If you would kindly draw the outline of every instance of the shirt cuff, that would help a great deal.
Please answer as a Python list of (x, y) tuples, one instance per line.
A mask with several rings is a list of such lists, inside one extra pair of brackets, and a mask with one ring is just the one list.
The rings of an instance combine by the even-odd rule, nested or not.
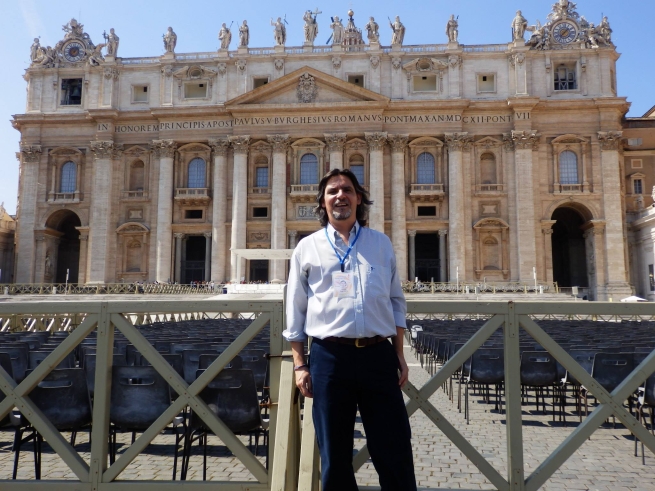
[(405, 329), (407, 329), (407, 323), (406, 318), (404, 313), (395, 311), (393, 312), (395, 324), (397, 327), (401, 327)]
[(308, 336), (303, 332), (292, 332), (288, 330), (284, 330), (282, 334), (285, 339), (290, 342), (303, 342), (308, 339)]

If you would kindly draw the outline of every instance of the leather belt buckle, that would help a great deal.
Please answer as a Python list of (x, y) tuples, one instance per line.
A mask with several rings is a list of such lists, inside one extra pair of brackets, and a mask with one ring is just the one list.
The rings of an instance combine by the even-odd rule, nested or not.
[[(358, 348), (362, 348), (367, 346), (367, 344), (365, 342), (365, 338), (358, 338), (356, 339), (355, 340), (355, 346)], [(364, 344), (360, 344), (361, 341)]]

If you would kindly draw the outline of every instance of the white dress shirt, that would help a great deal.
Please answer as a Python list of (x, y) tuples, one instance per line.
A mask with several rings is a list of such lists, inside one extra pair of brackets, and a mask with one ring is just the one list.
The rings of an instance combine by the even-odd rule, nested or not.
[[(396, 269), (396, 260), (391, 242), (385, 234), (363, 227), (344, 264), (344, 271), (354, 273), (354, 298), (335, 298), (332, 286), (332, 273), (341, 271), (341, 265), (333, 246), (343, 259), (348, 247), (329, 223), (327, 229), (323, 228), (300, 241), (291, 258), (286, 303), (287, 329), (282, 333), (288, 341), (304, 341), (309, 336), (323, 339), (331, 336), (353, 338), (380, 336), (389, 337), (396, 335), (396, 326), (406, 328), (406, 303)], [(349, 235), (349, 244), (353, 244), (360, 226), (356, 223)], [(328, 243), (328, 235), (332, 244)]]

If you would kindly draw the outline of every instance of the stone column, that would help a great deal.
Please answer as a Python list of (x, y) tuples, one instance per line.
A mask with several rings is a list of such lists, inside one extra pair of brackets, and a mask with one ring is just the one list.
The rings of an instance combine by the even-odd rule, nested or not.
[(408, 230), (407, 232), (409, 239), (409, 281), (414, 281), (416, 276), (415, 259), (415, 244), (416, 230)]
[[(591, 294), (590, 300), (601, 300), (608, 301), (612, 296), (612, 292), (609, 292), (606, 287), (606, 260), (603, 236), (605, 232), (606, 223), (601, 220), (593, 220), (587, 224), (589, 228), (584, 232), (588, 281)], [(613, 299), (614, 300), (619, 300), (619, 298)]]
[(346, 138), (346, 133), (338, 133), (334, 134), (323, 134), (328, 147), (330, 163), (330, 171), (336, 168), (343, 169), (343, 151)]
[(529, 284), (533, 282), (533, 267), (536, 267), (536, 247), (534, 194), (533, 163), (532, 157), (533, 151), (538, 149), (539, 141), (539, 136), (536, 131), (528, 130), (526, 131), (512, 131), (511, 137), (514, 144), (515, 156), (515, 204), (517, 229), (516, 233), (517, 241), (515, 249), (518, 253), (518, 281)]
[(20, 161), (20, 219), (17, 223), (16, 238), (17, 261), (15, 283), (33, 283), (35, 279), (35, 255), (36, 251), (34, 231), (36, 227), (37, 214), (36, 209), (39, 184), (39, 164), (42, 154), (42, 150), (40, 145), (29, 144), (21, 142), (20, 151), (16, 156)]
[[(232, 201), (231, 249), (246, 249), (247, 195), (247, 159), (250, 137), (248, 136), (233, 136), (228, 139), (232, 145), (234, 154), (233, 188)], [(237, 276), (241, 271), (245, 271), (245, 259), (239, 258), (239, 265), (237, 265), (237, 260), (236, 256), (233, 252), (231, 255), (231, 265), (230, 278), (233, 283), (239, 283), (241, 278)]]
[(181, 283), (181, 274), (182, 252), (182, 241), (185, 237), (185, 233), (174, 233), (175, 243), (175, 248), (174, 255), (175, 253), (175, 258), (174, 262), (175, 266), (173, 282), (178, 281), (176, 282)]
[(174, 159), (176, 144), (173, 140), (153, 140), (151, 147), (154, 157), (159, 159), (159, 179), (157, 212), (156, 251), (156, 272), (155, 277), (158, 282), (165, 283), (171, 279), (172, 234), (174, 180)]
[(297, 245), (297, 231), (295, 230), (290, 230), (288, 231), (289, 241), (289, 248), (294, 250)]
[(380, 132), (368, 133), (364, 134), (369, 146), (369, 173), (370, 197), (373, 202), (369, 212), (368, 226), (373, 229), (384, 233), (384, 221), (385, 217), (384, 208), (384, 185), (383, 162), (383, 151), (387, 136), (387, 132)]
[(631, 289), (628, 283), (625, 261), (625, 239), (624, 220), (621, 191), (621, 181), (622, 177), (620, 169), (619, 146), (623, 133), (619, 131), (597, 132), (601, 148), (601, 161), (603, 212), (606, 224), (605, 233), (605, 250), (601, 252), (605, 255), (606, 296), (615, 300), (631, 295)]
[(553, 231), (552, 227), (556, 222), (556, 220), (541, 220), (541, 230), (543, 235), (544, 267), (546, 283), (551, 284), (553, 283), (553, 271), (552, 248), (552, 235)]
[(227, 154), (229, 142), (226, 138), (209, 140), (209, 145), (213, 148), (214, 156), (214, 161), (212, 211), (212, 216), (213, 220), (212, 227), (211, 270), (211, 279), (217, 283), (225, 282), (228, 279), (226, 274), (227, 246), (226, 234), (227, 206)]
[(438, 230), (439, 242), (439, 275), (438, 282), (448, 282), (447, 267), (446, 242), (447, 230)]
[(89, 227), (76, 227), (80, 232), (79, 241), (80, 239), (80, 250), (78, 268), (78, 284), (82, 284), (86, 283), (88, 266), (88, 239)]
[(110, 230), (111, 222), (111, 195), (113, 180), (113, 159), (119, 156), (123, 145), (116, 145), (110, 140), (105, 141), (92, 141), (89, 145), (94, 158), (94, 167), (91, 197), (91, 211), (89, 223), (89, 247), (92, 252), (89, 263), (89, 275), (86, 283), (102, 284), (108, 281), (108, 273), (107, 268), (109, 239), (115, 235), (114, 230)]
[(206, 249), (205, 256), (205, 265), (204, 278), (206, 281), (210, 281), (211, 275), (211, 259), (210, 261), (211, 255), (212, 235), (211, 231), (203, 234), (205, 238)]
[[(285, 249), (287, 240), (286, 229), (286, 159), (289, 142), (289, 135), (285, 134), (279, 134), (275, 135), (268, 135), (267, 138), (273, 149), (272, 170), (271, 209), (271, 249)], [(272, 283), (284, 283), (286, 278), (285, 265), (285, 260), (273, 260), (271, 263)]]
[(469, 150), (472, 139), (467, 133), (445, 133), (445, 140), (448, 147), (448, 181), (449, 243), (449, 282), (455, 282), (455, 276), (458, 269), (462, 274), (462, 279), (466, 279), (466, 266), (465, 243), (466, 229), (464, 193), (464, 187), (463, 150)]
[(388, 137), (392, 150), (391, 173), (391, 220), (392, 218), (391, 230), (392, 242), (396, 256), (397, 270), (401, 281), (406, 281), (408, 268), (407, 265), (406, 214), (405, 201), (406, 195), (405, 176), (404, 172), (405, 166), (405, 152), (408, 140), (408, 135), (389, 135)]

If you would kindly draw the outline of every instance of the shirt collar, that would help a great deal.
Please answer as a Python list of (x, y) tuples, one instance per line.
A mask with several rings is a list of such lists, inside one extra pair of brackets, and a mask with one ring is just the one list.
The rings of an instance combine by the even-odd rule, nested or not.
[[(340, 236), (334, 227), (328, 221), (327, 227), (327, 231), (329, 236), (333, 238), (336, 244), (337, 240), (341, 240)], [(349, 238), (349, 243), (351, 243), (351, 239), (357, 234), (360, 227), (359, 223), (356, 219), (354, 226), (350, 231)]]

